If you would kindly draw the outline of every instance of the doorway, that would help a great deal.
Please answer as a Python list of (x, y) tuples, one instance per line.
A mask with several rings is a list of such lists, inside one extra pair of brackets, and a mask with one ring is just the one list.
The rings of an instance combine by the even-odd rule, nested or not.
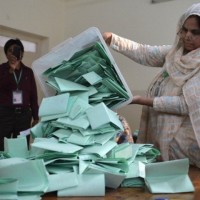
[[(29, 67), (33, 67), (32, 66), (33, 61), (37, 59), (43, 55), (48, 52), (48, 38), (43, 36), (40, 36), (35, 34), (29, 33), (22, 31), (3, 26), (0, 25), (0, 63), (6, 62), (7, 60), (4, 53), (4, 49), (3, 48), (6, 41), (11, 38), (19, 38), (22, 42), (25, 48), (24, 51), (24, 55), (23, 60), (22, 60), (25, 65)], [(40, 105), (42, 98), (43, 100), (44, 95), (38, 82), (36, 77), (37, 90), (38, 92), (38, 101), (39, 105)]]

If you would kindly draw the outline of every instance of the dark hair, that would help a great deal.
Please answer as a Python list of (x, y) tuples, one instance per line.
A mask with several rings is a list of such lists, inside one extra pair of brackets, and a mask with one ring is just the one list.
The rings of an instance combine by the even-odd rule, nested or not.
[(21, 41), (17, 38), (15, 39), (10, 39), (6, 42), (4, 46), (4, 51), (6, 55), (7, 53), (7, 52), (10, 47), (10, 46), (15, 45), (19, 46), (21, 48), (22, 54), (24, 51), (24, 47)]

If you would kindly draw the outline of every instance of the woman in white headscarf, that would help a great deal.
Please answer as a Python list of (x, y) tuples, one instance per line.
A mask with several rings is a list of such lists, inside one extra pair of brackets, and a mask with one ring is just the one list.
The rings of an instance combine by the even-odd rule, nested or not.
[(164, 161), (185, 158), (189, 158), (190, 164), (200, 167), (200, 3), (193, 5), (187, 9), (178, 22), (176, 39), (175, 40), (174, 45), (160, 46), (152, 46), (139, 44), (133, 41), (128, 40), (110, 32), (105, 32), (103, 35), (105, 41), (110, 47), (137, 62), (143, 65), (157, 67), (162, 67), (161, 71), (155, 78), (149, 86), (146, 97), (138, 96), (134, 96), (132, 104), (139, 104), (143, 106), (140, 128), (137, 143), (152, 143), (161, 151), (161, 157), (160, 159)]

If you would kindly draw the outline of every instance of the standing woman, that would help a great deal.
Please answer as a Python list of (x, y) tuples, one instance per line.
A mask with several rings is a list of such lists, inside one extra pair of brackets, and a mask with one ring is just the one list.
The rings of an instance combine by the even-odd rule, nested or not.
[(200, 167), (200, 2), (189, 7), (181, 17), (178, 23), (175, 41), (173, 45), (161, 46), (152, 46), (140, 44), (116, 35), (110, 32), (105, 32), (103, 36), (107, 44), (112, 48), (130, 58), (136, 62), (146, 66), (157, 67), (161, 67), (161, 70), (149, 86), (146, 97), (138, 96), (134, 96), (132, 104), (144, 105), (143, 106), (139, 133), (137, 143), (152, 143), (161, 151), (161, 157), (160, 159), (164, 161), (185, 158), (189, 158), (190, 164)]
[[(4, 47), (4, 51), (8, 61), (0, 65), (0, 151), (4, 151), (4, 137), (8, 138), (15, 137), (22, 131), (26, 130), (37, 123), (39, 118), (38, 115), (38, 103), (37, 90), (34, 75), (32, 69), (26, 66), (22, 62), (24, 51), (24, 47), (22, 43), (19, 39), (11, 39), (6, 42)], [(29, 135), (27, 138), (29, 143)]]

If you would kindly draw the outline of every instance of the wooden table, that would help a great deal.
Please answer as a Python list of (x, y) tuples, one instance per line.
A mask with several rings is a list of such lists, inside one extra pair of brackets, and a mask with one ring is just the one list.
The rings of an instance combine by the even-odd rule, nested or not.
[(115, 190), (113, 189), (107, 189), (106, 191), (106, 195), (103, 197), (58, 197), (57, 198), (56, 193), (49, 193), (44, 195), (42, 199), (43, 200), (94, 200), (155, 200), (161, 198), (169, 200), (200, 200), (200, 169), (195, 167), (190, 167), (189, 175), (192, 181), (195, 188), (195, 192), (191, 193), (170, 194), (151, 194), (150, 192), (143, 188), (119, 188)]

